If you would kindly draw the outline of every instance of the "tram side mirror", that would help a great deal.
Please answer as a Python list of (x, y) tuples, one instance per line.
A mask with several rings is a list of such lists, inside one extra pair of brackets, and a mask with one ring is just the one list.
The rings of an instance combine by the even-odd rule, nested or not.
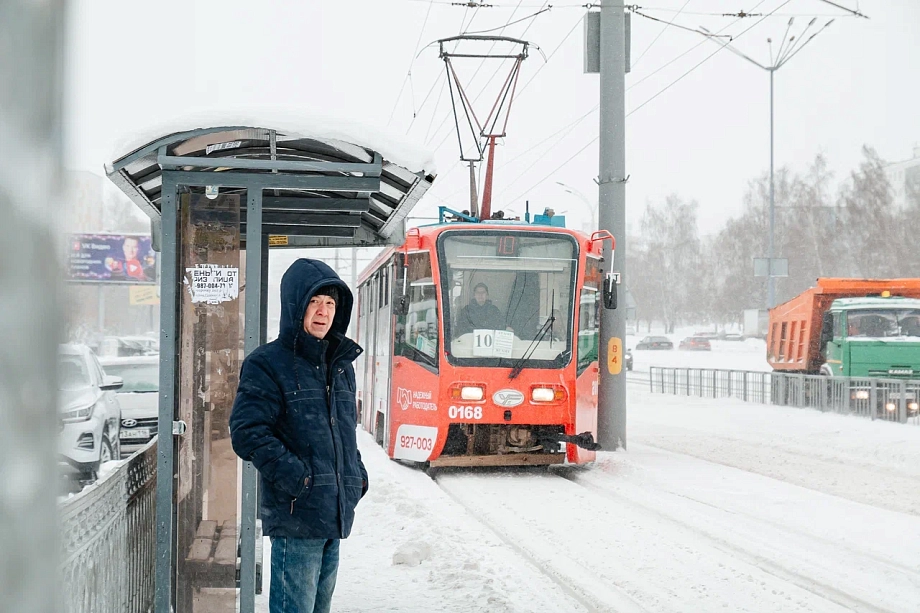
[(604, 281), (603, 294), (604, 308), (611, 310), (615, 310), (617, 307), (617, 290), (616, 283), (618, 275), (611, 273), (607, 273)]
[(408, 312), (409, 303), (409, 299), (408, 295), (401, 295), (396, 302), (395, 308), (397, 316), (405, 316)]

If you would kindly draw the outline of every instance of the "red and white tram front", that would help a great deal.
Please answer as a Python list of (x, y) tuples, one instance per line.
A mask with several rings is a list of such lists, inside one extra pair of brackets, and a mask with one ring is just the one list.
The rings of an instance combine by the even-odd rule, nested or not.
[(391, 457), (442, 466), (531, 465), (593, 461), (597, 420), (597, 328), (601, 274), (597, 254), (585, 253), (592, 243), (580, 234), (562, 229), (458, 224), (419, 235), (418, 249), (406, 248), (404, 266), (396, 266), (393, 343), (387, 446)]

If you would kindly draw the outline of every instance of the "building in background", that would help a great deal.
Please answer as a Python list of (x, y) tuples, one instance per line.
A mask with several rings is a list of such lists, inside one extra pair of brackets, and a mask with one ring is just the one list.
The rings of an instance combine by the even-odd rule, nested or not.
[(912, 159), (890, 164), (885, 167), (885, 172), (892, 189), (893, 203), (896, 209), (903, 210), (909, 206), (920, 207), (920, 146), (914, 145)]

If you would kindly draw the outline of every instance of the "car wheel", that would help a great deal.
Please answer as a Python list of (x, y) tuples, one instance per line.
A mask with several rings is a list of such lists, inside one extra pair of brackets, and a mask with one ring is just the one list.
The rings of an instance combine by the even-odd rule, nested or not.
[(98, 477), (98, 471), (101, 466), (107, 462), (117, 459), (119, 457), (115, 455), (115, 451), (109, 437), (108, 432), (104, 432), (102, 438), (101, 444), (99, 465), (96, 470)]

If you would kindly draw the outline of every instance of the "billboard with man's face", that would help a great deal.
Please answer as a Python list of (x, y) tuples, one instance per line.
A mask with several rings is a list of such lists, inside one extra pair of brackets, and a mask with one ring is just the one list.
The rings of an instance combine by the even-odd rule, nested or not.
[(138, 284), (156, 284), (156, 254), (152, 248), (150, 235), (138, 234), (70, 234), (68, 261), (68, 280), (76, 282)]

